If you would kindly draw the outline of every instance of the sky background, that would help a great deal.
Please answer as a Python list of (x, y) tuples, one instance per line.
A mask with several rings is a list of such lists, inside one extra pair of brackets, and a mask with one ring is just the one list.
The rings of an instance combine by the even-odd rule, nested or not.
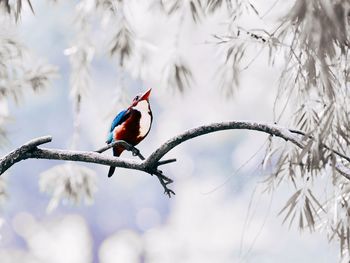
[[(39, 190), (39, 175), (48, 169), (64, 162), (41, 160), (27, 160), (12, 167), (5, 176), (10, 197), (1, 209), (0, 262), (72, 262), (76, 263), (101, 262), (250, 262), (335, 262), (338, 257), (337, 245), (328, 243), (324, 233), (300, 233), (294, 226), (282, 225), (283, 217), (277, 214), (293, 192), (293, 187), (284, 183), (273, 195), (264, 193), (263, 176), (268, 174), (259, 167), (264, 151), (259, 151), (254, 158), (239, 171), (234, 172), (261, 148), (267, 137), (256, 132), (244, 131), (224, 131), (194, 139), (174, 149), (166, 157), (177, 157), (177, 162), (164, 167), (164, 172), (176, 182), (171, 186), (177, 195), (170, 199), (165, 196), (156, 178), (137, 171), (117, 169), (113, 178), (107, 178), (108, 167), (84, 164), (95, 171), (97, 190), (92, 205), (73, 205), (63, 201), (53, 212), (46, 212), (51, 197)], [(137, 77), (137, 64), (131, 74), (118, 70), (117, 63), (108, 58), (106, 51), (108, 30), (96, 29), (93, 39), (97, 47), (91, 70), (92, 84), (82, 103), (80, 134), (77, 149), (94, 150), (103, 146), (111, 120), (125, 105), (115, 104), (121, 77), (126, 88), (125, 96), (131, 101), (135, 94), (152, 87), (151, 101), (154, 117), (151, 133), (138, 147), (146, 157), (164, 141), (185, 130), (204, 124), (229, 120), (247, 120), (273, 122), (273, 102), (277, 91), (278, 77), (282, 65), (277, 56), (275, 67), (268, 66), (264, 53), (249, 68), (241, 73), (240, 86), (233, 98), (227, 98), (219, 88), (217, 70), (223, 58), (223, 53), (217, 45), (210, 43), (212, 35), (226, 32), (222, 12), (195, 26), (187, 15), (181, 25), (179, 51), (193, 70), (194, 81), (183, 95), (164, 84), (163, 68), (173, 55), (174, 31), (179, 22), (176, 18), (168, 20), (164, 16), (150, 12), (147, 6), (139, 1), (132, 0), (128, 14), (141, 43), (146, 43), (150, 56), (149, 66)], [(36, 136), (53, 135), (53, 141), (47, 147), (66, 149), (70, 147), (73, 131), (73, 110), (69, 92), (70, 67), (68, 58), (63, 51), (71, 45), (74, 34), (74, 4), (69, 1), (61, 1), (58, 5), (37, 0), (34, 4), (35, 15), (31, 14), (26, 5), (18, 27), (19, 38), (39, 58), (59, 67), (59, 77), (52, 82), (52, 87), (39, 95), (28, 92), (20, 105), (10, 102), (11, 121), (8, 126), (10, 144), (0, 150), (1, 155)], [(276, 21), (277, 16), (271, 15), (267, 23)], [(133, 158), (129, 153), (123, 153), (123, 157)], [(248, 19), (245, 24), (255, 23)]]

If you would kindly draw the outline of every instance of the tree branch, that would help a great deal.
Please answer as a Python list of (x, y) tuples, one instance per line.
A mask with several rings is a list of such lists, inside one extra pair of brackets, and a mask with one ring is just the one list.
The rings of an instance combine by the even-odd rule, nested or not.
[(202, 135), (224, 130), (240, 129), (260, 131), (274, 136), (282, 138), (287, 141), (290, 141), (299, 147), (303, 148), (302, 140), (297, 136), (285, 128), (280, 126), (260, 123), (247, 121), (232, 121), (228, 122), (213, 123), (208, 125), (204, 125), (196, 128), (191, 129), (181, 134), (170, 139), (153, 152), (145, 161), (146, 165), (149, 163), (153, 163), (158, 161), (167, 153), (172, 149), (178, 145), (188, 140)]
[[(16, 163), (29, 158), (74, 161), (86, 162), (142, 171), (152, 175), (156, 175), (164, 189), (165, 193), (170, 197), (174, 192), (166, 186), (174, 181), (167, 177), (158, 168), (159, 166), (174, 162), (177, 159), (161, 160), (163, 156), (169, 152), (173, 148), (186, 141), (199, 136), (219, 131), (236, 129), (260, 131), (283, 139), (290, 142), (303, 149), (305, 141), (303, 137), (307, 136), (303, 131), (291, 130), (281, 126), (247, 121), (230, 121), (228, 122), (213, 123), (188, 130), (168, 140), (153, 152), (148, 158), (144, 158), (138, 149), (124, 141), (116, 141), (94, 152), (86, 151), (76, 151), (56, 149), (38, 148), (38, 146), (51, 141), (51, 137), (47, 136), (34, 139), (16, 149), (0, 159), (0, 175)], [(116, 145), (121, 145), (127, 150), (131, 151), (134, 156), (138, 156), (141, 160), (137, 160), (108, 156), (101, 153)], [(349, 162), (350, 158), (324, 145), (327, 149)], [(349, 179), (350, 175), (344, 176)], [(343, 173), (346, 170), (342, 169)]]

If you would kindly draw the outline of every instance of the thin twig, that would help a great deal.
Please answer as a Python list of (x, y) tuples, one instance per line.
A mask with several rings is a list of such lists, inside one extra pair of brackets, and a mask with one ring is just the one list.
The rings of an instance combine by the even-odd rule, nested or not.
[[(343, 159), (348, 160), (346, 161), (350, 162), (350, 157), (349, 157), (334, 149), (323, 143), (321, 143), (321, 146), (337, 155)], [(290, 132), (304, 136), (308, 137), (310, 139), (315, 140), (315, 138), (313, 136), (309, 135), (304, 132), (298, 130), (290, 129)], [(350, 174), (348, 175), (349, 177), (350, 175)]]
[(175, 159), (169, 159), (161, 161), (158, 162), (158, 166), (164, 165), (170, 163), (175, 162), (178, 160), (174, 158)]

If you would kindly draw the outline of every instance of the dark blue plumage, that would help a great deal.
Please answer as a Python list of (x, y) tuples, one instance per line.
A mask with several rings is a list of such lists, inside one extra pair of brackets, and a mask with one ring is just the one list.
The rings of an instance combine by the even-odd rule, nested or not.
[(128, 109), (124, 110), (123, 110), (120, 112), (118, 114), (114, 119), (112, 122), (110, 130), (110, 132), (112, 132), (116, 126), (117, 126), (123, 122), (123, 118), (125, 121), (125, 115), (127, 114), (128, 110)]
[(106, 142), (108, 144), (112, 142), (114, 138), (113, 137), (113, 132), (116, 127), (124, 122), (127, 118), (128, 109), (124, 110), (123, 110), (117, 114), (117, 115), (112, 122), (110, 130), (108, 134), (108, 136)]

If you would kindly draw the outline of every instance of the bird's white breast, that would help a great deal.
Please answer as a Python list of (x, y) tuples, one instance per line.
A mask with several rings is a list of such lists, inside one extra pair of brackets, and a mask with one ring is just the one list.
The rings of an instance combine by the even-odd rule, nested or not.
[(136, 110), (137, 110), (141, 113), (140, 124), (140, 130), (139, 137), (144, 137), (149, 131), (151, 127), (151, 123), (152, 119), (151, 118), (149, 105), (147, 101), (145, 100), (141, 100), (137, 105), (132, 108)]

